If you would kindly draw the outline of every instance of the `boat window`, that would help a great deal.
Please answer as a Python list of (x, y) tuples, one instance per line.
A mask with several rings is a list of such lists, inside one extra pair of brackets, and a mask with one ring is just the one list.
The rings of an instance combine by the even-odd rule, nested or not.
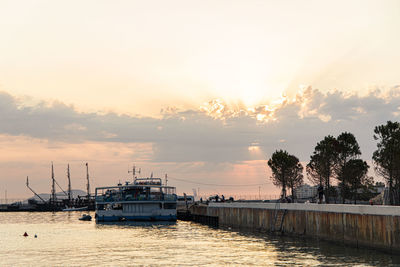
[(154, 193), (160, 193), (161, 191), (161, 189), (159, 188), (153, 187), (152, 189), (151, 187), (151, 192)]
[(122, 210), (122, 204), (116, 203), (114, 205), (113, 203), (112, 209), (115, 210)]
[(176, 203), (164, 203), (164, 209), (176, 209)]

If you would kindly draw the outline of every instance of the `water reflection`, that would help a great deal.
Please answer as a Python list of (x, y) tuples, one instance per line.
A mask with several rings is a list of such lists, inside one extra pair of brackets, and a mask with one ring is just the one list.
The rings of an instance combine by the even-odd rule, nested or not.
[(178, 222), (170, 221), (153, 221), (149, 222), (143, 221), (121, 221), (117, 222), (96, 222), (96, 228), (110, 227), (117, 228), (139, 227), (158, 227), (176, 225), (177, 223)]
[(338, 266), (345, 264), (345, 266), (400, 266), (400, 255), (399, 255), (364, 247), (358, 248), (344, 244), (337, 243), (308, 237), (292, 236), (264, 233), (245, 230), (232, 229), (228, 227), (220, 228), (222, 230), (240, 235), (250, 239), (256, 239), (263, 240), (267, 249), (272, 249), (277, 252), (277, 257), (274, 263), (276, 265), (297, 265), (297, 261), (305, 262), (309, 265)]
[[(97, 266), (129, 266), (133, 265), (152, 266), (204, 266), (239, 265), (250, 266), (362, 266), (400, 266), (399, 256), (390, 255), (367, 249), (358, 249), (311, 239), (269, 235), (264, 233), (256, 233), (247, 231), (224, 228), (215, 228), (191, 222), (178, 221), (174, 222), (104, 222), (98, 223), (78, 220), (84, 212), (76, 212), (36, 213), (0, 213), (0, 257), (2, 266), (31, 266), (34, 262), (36, 266), (80, 266), (84, 265)], [(22, 237), (25, 230), (30, 235), (26, 238)], [(34, 233), (38, 233), (38, 238), (33, 238)]]

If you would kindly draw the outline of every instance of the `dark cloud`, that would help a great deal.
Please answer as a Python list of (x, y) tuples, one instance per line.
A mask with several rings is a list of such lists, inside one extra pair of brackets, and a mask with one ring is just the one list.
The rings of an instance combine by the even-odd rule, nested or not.
[[(219, 101), (217, 106), (213, 101), (214, 108), (179, 111), (171, 109), (163, 113), (163, 118), (137, 117), (112, 113), (102, 114), (77, 112), (75, 108), (60, 102), (43, 103), (33, 106), (25, 106), (7, 92), (0, 92), (0, 134), (21, 135), (69, 143), (77, 143), (86, 141), (138, 143), (153, 143), (154, 152), (153, 161), (186, 162), (194, 161), (215, 162), (234, 162), (267, 157), (276, 149), (285, 149), (307, 161), (316, 143), (328, 134), (337, 135), (345, 130), (355, 134), (364, 153), (364, 158), (369, 159), (376, 145), (372, 137), (374, 127), (389, 120), (398, 120), (400, 111), (400, 87), (394, 87), (385, 94), (379, 91), (372, 92), (365, 96), (349, 95), (339, 91), (326, 93), (310, 88), (298, 94), (295, 100), (291, 101), (286, 100), (274, 106), (260, 106), (251, 111), (233, 109)], [(250, 146), (260, 147), (260, 151), (248, 149)]]

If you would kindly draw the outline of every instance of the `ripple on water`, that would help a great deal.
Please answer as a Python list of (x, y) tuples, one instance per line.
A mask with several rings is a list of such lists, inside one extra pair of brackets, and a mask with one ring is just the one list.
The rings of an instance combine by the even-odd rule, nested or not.
[[(227, 229), (218, 229), (194, 223), (179, 221), (175, 223), (137, 223), (133, 222), (96, 224), (92, 222), (84, 222), (77, 220), (85, 212), (60, 212), (56, 213), (0, 213), (0, 252), (1, 266), (134, 266), (219, 266), (223, 265), (238, 266), (319, 266), (351, 266), (400, 265), (399, 257), (389, 255), (371, 250), (357, 249), (306, 239), (271, 236), (255, 233), (243, 232)], [(26, 230), (30, 236), (26, 238), (21, 236)], [(38, 233), (38, 238), (33, 238), (34, 233)]]

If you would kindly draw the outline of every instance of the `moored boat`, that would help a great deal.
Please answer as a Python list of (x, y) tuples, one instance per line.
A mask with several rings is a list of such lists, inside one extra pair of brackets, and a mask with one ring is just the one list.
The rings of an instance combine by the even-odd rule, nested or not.
[(110, 221), (176, 221), (177, 217), (176, 207), (177, 199), (175, 187), (161, 185), (163, 184), (161, 178), (136, 178), (133, 183), (119, 184), (117, 186), (105, 187), (98, 187), (95, 191), (95, 198), (96, 204), (95, 217), (97, 222)]
[(91, 221), (92, 217), (88, 214), (83, 214), (81, 218), (79, 218), (79, 220), (86, 221)]

